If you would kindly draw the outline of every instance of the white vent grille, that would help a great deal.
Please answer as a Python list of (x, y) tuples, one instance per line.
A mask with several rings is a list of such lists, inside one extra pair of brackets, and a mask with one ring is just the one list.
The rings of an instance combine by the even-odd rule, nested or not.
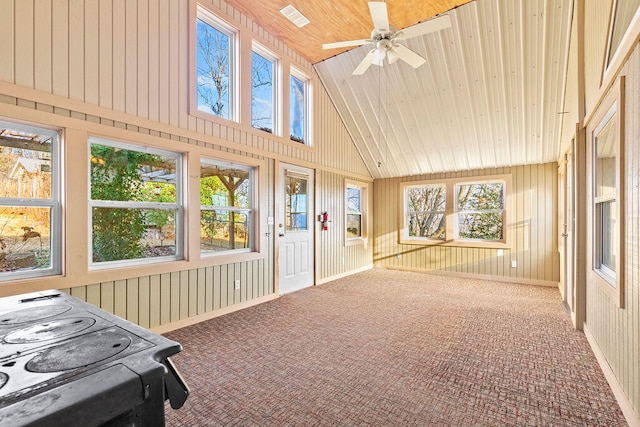
[(309, 19), (303, 15), (293, 6), (290, 4), (280, 10), (281, 15), (282, 14), (295, 25), (300, 28), (310, 23)]

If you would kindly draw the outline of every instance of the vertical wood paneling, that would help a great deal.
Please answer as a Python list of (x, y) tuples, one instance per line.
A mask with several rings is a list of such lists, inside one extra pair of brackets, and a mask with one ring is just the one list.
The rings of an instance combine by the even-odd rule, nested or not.
[(140, 323), (139, 312), (140, 307), (139, 296), (139, 278), (132, 278), (126, 280), (126, 319), (134, 323), (138, 324)]
[[(34, 3), (34, 87), (38, 90), (49, 93), (52, 89), (52, 27), (51, 0), (47, 1), (38, 1)], [(63, 61), (64, 57), (59, 59)]]
[(9, 52), (13, 51), (15, 56), (15, 83), (22, 86), (33, 87), (34, 83), (34, 5), (33, 0), (23, 0), (14, 2), (14, 22), (21, 24), (14, 27), (15, 46), (21, 47), (9, 50)]
[[(625, 300), (624, 309), (620, 309), (610, 295), (604, 292), (594, 278), (592, 273), (587, 272), (586, 296), (587, 302), (586, 323), (600, 350), (605, 357), (609, 366), (614, 373), (619, 386), (636, 412), (640, 414), (640, 245), (640, 118), (640, 48), (637, 44), (620, 73), (626, 76), (625, 85), (624, 169), (622, 178), (625, 182), (623, 199), (625, 216), (624, 220), (625, 232), (623, 237), (625, 246), (624, 269)], [(592, 191), (585, 183), (577, 182), (575, 191), (588, 191), (587, 204), (583, 209), (592, 210), (592, 203), (589, 199)], [(587, 237), (587, 257), (591, 254), (594, 246), (589, 231)], [(587, 231), (592, 229), (593, 214), (587, 215)], [(587, 128), (587, 135), (590, 135), (597, 123), (591, 123)], [(595, 14), (597, 10), (596, 5), (590, 5), (589, 14)], [(593, 48), (597, 50), (599, 46), (594, 40)], [(587, 137), (587, 144), (592, 144), (591, 138)], [(585, 60), (596, 61), (588, 56)], [(602, 64), (591, 64), (595, 67)]]
[(133, 115), (138, 115), (138, 108), (137, 104), (138, 98), (138, 77), (142, 72), (138, 67), (138, 60), (143, 54), (138, 52), (139, 46), (144, 44), (138, 42), (138, 2), (127, 1), (124, 6), (124, 57), (125, 73), (124, 86), (125, 90), (124, 95), (124, 111)]
[[(72, 55), (70, 59), (70, 92), (73, 98), (81, 100), (91, 104), (100, 104), (100, 87), (99, 80), (102, 76), (100, 72), (100, 10), (98, 2), (89, 2), (85, 3), (79, 0), (73, 0), (70, 4), (70, 11), (76, 20), (84, 18), (81, 22), (77, 22), (71, 27), (70, 38), (84, 36), (84, 51), (80, 51), (81, 46), (79, 42), (75, 42), (71, 46), (78, 44), (76, 51), (84, 53), (78, 56)], [(84, 9), (84, 17), (80, 13)], [(89, 26), (90, 22), (95, 24)]]
[(143, 327), (150, 328), (150, 316), (152, 307), (150, 305), (150, 277), (146, 276), (138, 279), (138, 324)]
[[(460, 173), (376, 180), (373, 187), (375, 227), (374, 232), (374, 262), (382, 266), (399, 267), (422, 270), (435, 270), (549, 281), (557, 281), (559, 265), (553, 260), (557, 251), (555, 235), (557, 231), (554, 200), (557, 192), (556, 164), (546, 164)], [(498, 256), (496, 249), (409, 245), (398, 245), (398, 231), (402, 219), (400, 210), (399, 187), (401, 181), (449, 179), (454, 177), (461, 180), (487, 175), (503, 174), (512, 173), (511, 206), (507, 206), (507, 226), (511, 231), (511, 249), (503, 249), (503, 256)], [(516, 260), (517, 268), (511, 268), (511, 260)]]
[[(0, 10), (2, 10), (6, 18), (0, 28), (0, 52), (5, 52), (4, 58), (0, 63), (0, 80), (11, 82), (14, 82), (14, 60), (15, 54), (14, 35), (16, 20), (13, 19), (15, 11), (14, 0), (0, 0)], [(8, 19), (10, 16), (12, 19)]]
[(150, 289), (149, 293), (150, 307), (150, 314), (149, 323), (151, 328), (158, 326), (162, 323), (161, 316), (161, 279), (160, 275), (154, 275), (150, 277)]
[(98, 50), (99, 54), (99, 65), (98, 83), (99, 105), (108, 108), (112, 108), (113, 104), (113, 88), (117, 83), (113, 82), (114, 77), (113, 72), (113, 36), (112, 32), (113, 26), (112, 20), (113, 0), (104, 0), (99, 2), (99, 15), (98, 32), (99, 36), (98, 40), (99, 46)]
[(116, 280), (113, 285), (113, 313), (118, 316), (123, 318), (127, 318), (127, 280)]
[(52, 27), (51, 40), (52, 48), (51, 52), (52, 60), (52, 93), (65, 97), (69, 96), (69, 66), (70, 62), (69, 51), (72, 41), (69, 34), (70, 30), (70, 22), (69, 1), (65, 0), (52, 0)]

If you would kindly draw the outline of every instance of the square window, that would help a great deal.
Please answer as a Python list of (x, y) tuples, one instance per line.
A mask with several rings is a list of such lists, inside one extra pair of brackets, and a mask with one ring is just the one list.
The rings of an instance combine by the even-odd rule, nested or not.
[(181, 156), (177, 153), (155, 150), (91, 138), (90, 143), (90, 197), (91, 259), (94, 264), (136, 260), (148, 261), (152, 259), (182, 259), (182, 222), (183, 211), (181, 191)]
[(4, 172), (0, 177), (0, 280), (11, 280), (57, 274), (61, 272), (61, 229), (60, 208), (59, 133), (52, 130), (6, 122), (0, 122), (0, 167)]
[(215, 255), (231, 251), (242, 252), (252, 251), (254, 247), (254, 172), (252, 168), (209, 159), (202, 159), (200, 169), (200, 241), (201, 255)]
[(197, 110), (215, 115), (225, 119), (235, 120), (235, 60), (234, 50), (235, 34), (231, 29), (204, 9), (198, 7), (198, 16), (196, 22), (196, 82)]

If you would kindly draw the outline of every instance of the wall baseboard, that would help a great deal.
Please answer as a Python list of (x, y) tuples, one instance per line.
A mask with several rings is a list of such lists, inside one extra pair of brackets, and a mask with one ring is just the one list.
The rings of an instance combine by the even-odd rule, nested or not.
[(336, 275), (320, 279), (317, 280), (317, 285), (325, 284), (326, 283), (345, 277), (365, 271), (372, 269), (374, 266), (371, 264), (360, 268)]
[(640, 416), (634, 409), (632, 403), (628, 398), (625, 393), (615, 374), (609, 365), (605, 356), (600, 349), (594, 336), (590, 331), (586, 321), (583, 325), (583, 331), (591, 348), (606, 379), (609, 384), (616, 399), (624, 415), (629, 427), (640, 427)]
[(178, 329), (196, 324), (208, 320), (243, 309), (266, 302), (273, 300), (279, 297), (277, 294), (271, 294), (265, 296), (229, 306), (205, 313), (158, 326), (150, 329), (155, 333), (162, 334)]
[(484, 280), (507, 283), (541, 286), (548, 287), (558, 287), (559, 285), (557, 281), (550, 281), (535, 279), (530, 279), (514, 277), (497, 276), (480, 274), (469, 273), (448, 271), (419, 269), (415, 268), (399, 267), (379, 266), (377, 265), (376, 267), (392, 270), (410, 271), (414, 272), (425, 273), (436, 275)]

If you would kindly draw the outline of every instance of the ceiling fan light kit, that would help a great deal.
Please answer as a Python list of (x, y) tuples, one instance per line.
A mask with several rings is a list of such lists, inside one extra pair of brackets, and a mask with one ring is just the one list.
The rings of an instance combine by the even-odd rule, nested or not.
[(376, 44), (375, 48), (371, 50), (354, 70), (353, 75), (362, 75), (372, 64), (382, 66), (385, 56), (390, 64), (395, 63), (399, 58), (415, 68), (424, 64), (426, 59), (397, 41), (415, 37), (451, 27), (451, 21), (448, 15), (442, 15), (399, 31), (389, 25), (387, 7), (385, 2), (368, 2), (371, 16), (374, 26), (370, 39), (363, 39), (323, 44), (323, 49), (328, 49), (359, 46), (367, 44)]

